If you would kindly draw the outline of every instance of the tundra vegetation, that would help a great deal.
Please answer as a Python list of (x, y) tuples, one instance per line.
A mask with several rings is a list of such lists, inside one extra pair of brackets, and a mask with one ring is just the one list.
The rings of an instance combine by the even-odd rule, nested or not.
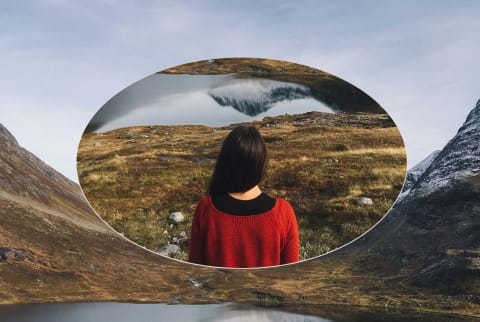
[[(287, 199), (295, 210), (299, 227), (301, 260), (314, 257), (336, 248), (354, 239), (372, 227), (391, 207), (403, 185), (406, 168), (406, 153), (398, 130), (387, 114), (359, 113), (331, 113), (310, 112), (302, 114), (270, 117), (248, 123), (258, 127), (266, 142), (268, 151), (267, 175), (261, 184), (261, 189), (272, 196)], [(133, 241), (154, 251), (169, 243), (178, 243), (179, 237), (190, 234), (191, 220), (198, 201), (204, 194), (223, 140), (235, 124), (222, 127), (210, 127), (201, 125), (151, 126), (138, 126), (116, 129), (108, 132), (84, 134), (79, 146), (77, 164), (80, 183), (89, 202), (99, 215), (117, 231)], [(180, 243), (181, 251), (174, 255), (176, 259), (187, 260), (188, 238)], [(170, 214), (179, 210), (186, 217), (183, 222), (173, 223), (168, 219)], [(360, 197), (369, 197), (374, 204), (366, 205), (357, 203)]]

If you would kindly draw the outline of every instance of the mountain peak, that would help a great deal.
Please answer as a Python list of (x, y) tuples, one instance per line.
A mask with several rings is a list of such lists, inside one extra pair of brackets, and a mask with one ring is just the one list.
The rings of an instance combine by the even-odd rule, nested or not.
[(465, 122), (460, 128), (457, 133), (437, 156), (430, 167), (425, 171), (412, 188), (412, 197), (416, 198), (430, 194), (441, 189), (444, 189), (457, 182), (462, 182), (473, 176), (480, 174), (480, 147), (477, 142), (480, 142), (480, 99), (474, 108), (468, 115)]
[(472, 110), (468, 115), (465, 122), (461, 128), (459, 129), (459, 133), (462, 132), (473, 130), (477, 128), (480, 128), (480, 99), (479, 99), (476, 104), (474, 108)]
[(242, 113), (249, 116), (255, 116), (265, 112), (271, 108), (277, 103), (299, 99), (312, 98), (313, 96), (311, 89), (306, 86), (298, 84), (264, 79), (248, 79), (238, 83), (228, 83), (224, 85), (216, 87), (210, 90), (208, 94), (220, 105), (224, 107), (229, 106)]
[(410, 169), (407, 172), (406, 178), (401, 192), (398, 197), (396, 202), (395, 202), (394, 206), (398, 204), (411, 190), (415, 184), (422, 175), (430, 166), (436, 158), (441, 151), (439, 150), (435, 150), (420, 162)]
[(14, 136), (8, 131), (8, 129), (3, 126), (4, 125), (0, 123), (0, 146), (6, 146), (7, 150), (8, 149), (13, 145), (14, 146), (18, 146), (18, 143)]

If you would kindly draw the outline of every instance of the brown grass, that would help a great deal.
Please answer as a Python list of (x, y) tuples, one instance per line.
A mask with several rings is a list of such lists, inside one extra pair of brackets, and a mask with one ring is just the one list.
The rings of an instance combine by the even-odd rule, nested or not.
[[(302, 259), (316, 256), (338, 247), (360, 235), (378, 221), (392, 205), (402, 186), (405, 173), (405, 151), (398, 130), (392, 126), (384, 127), (383, 116), (371, 115), (370, 127), (340, 126), (320, 126), (313, 124), (300, 126), (281, 117), (282, 122), (272, 122), (272, 117), (263, 122), (255, 122), (267, 142), (269, 157), (267, 175), (261, 186), (264, 191), (275, 197), (280, 197), (289, 201), (295, 209), (299, 226)], [(155, 251), (178, 235), (181, 231), (190, 232), (190, 223), (197, 202), (204, 193), (223, 139), (232, 127), (212, 128), (201, 126), (146, 126), (119, 129), (105, 133), (84, 135), (78, 151), (78, 171), (81, 185), (89, 201), (99, 214), (114, 228), (132, 240)], [(172, 226), (167, 219), (172, 211), (181, 211), (186, 217), (185, 223)], [(370, 197), (375, 203), (371, 206), (358, 206), (357, 201), (360, 196)], [(309, 114), (308, 119), (322, 116), (323, 112), (313, 115)], [(189, 247), (187, 243), (183, 248), (186, 253)], [(344, 114), (338, 118), (348, 118)]]

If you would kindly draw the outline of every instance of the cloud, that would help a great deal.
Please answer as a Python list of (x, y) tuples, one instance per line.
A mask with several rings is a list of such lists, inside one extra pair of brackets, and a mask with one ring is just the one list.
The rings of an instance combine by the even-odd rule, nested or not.
[[(421, 160), (433, 150), (441, 148), (454, 134), (480, 95), (477, 84), (480, 67), (476, 58), (480, 50), (478, 39), (480, 3), (473, 1), (334, 1), (245, 1), (233, 2), (211, 1), (50, 1), (4, 1), (0, 13), (0, 59), (3, 63), (0, 84), (1, 121), (31, 149), (51, 165), (75, 180), (75, 153), (71, 148), (93, 114), (109, 99), (128, 85), (156, 71), (187, 62), (210, 58), (243, 56), (282, 59), (304, 64), (327, 71), (357, 86), (375, 99), (393, 116), (404, 136), (409, 154), (409, 167)], [(36, 134), (41, 133), (57, 145), (55, 150)]]

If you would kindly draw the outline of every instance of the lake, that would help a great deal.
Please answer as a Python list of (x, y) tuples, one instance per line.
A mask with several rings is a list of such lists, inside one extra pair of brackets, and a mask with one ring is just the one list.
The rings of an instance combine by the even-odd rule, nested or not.
[(129, 86), (111, 98), (93, 117), (89, 126), (96, 125), (91, 129), (96, 132), (101, 132), (128, 126), (198, 124), (210, 126), (225, 126), (233, 123), (248, 122), (262, 119), (263, 117), (287, 114), (297, 114), (311, 111), (332, 112), (330, 108), (314, 98), (310, 88), (296, 83), (281, 82), (263, 78), (253, 77), (242, 77), (232, 74), (213, 75), (161, 74), (153, 74)]
[(133, 321), (137, 322), (170, 321), (186, 322), (191, 321), (273, 321), (277, 322), (288, 321), (329, 321), (342, 322), (369, 321), (373, 322), (380, 321), (411, 321), (442, 322), (473, 321), (472, 318), (462, 316), (395, 312), (362, 308), (339, 306), (297, 306), (293, 308), (267, 308), (244, 304), (229, 303), (221, 304), (187, 305), (179, 304), (175, 305), (161, 304), (140, 304), (107, 302), (105, 303), (64, 303), (42, 304), (0, 305), (0, 320), (7, 322), (103, 322), (107, 321), (126, 322)]

